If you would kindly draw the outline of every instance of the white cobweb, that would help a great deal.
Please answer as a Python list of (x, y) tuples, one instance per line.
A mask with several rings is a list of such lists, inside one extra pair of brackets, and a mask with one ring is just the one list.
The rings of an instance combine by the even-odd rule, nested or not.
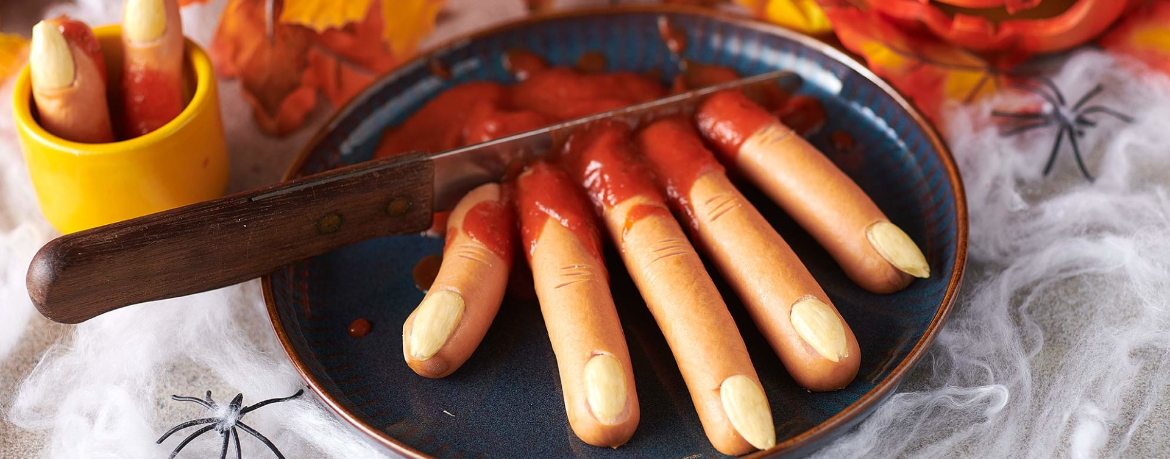
[[(1107, 88), (1095, 102), (1120, 109), (1137, 120), (1129, 125), (1105, 117), (1080, 143), (1089, 168), (1098, 178), (1093, 185), (1081, 178), (1066, 142), (1049, 177), (1040, 176), (1055, 134), (1048, 128), (1005, 140), (988, 121), (990, 105), (950, 109), (943, 130), (964, 174), (970, 208), (970, 260), (961, 298), (935, 344), (898, 393), (859, 426), (817, 454), (821, 457), (1166, 457), (1168, 358), (1170, 343), (1170, 205), (1165, 184), (1170, 182), (1170, 80), (1130, 68), (1095, 50), (1075, 54), (1053, 78), (1073, 100), (1101, 81)], [(211, 389), (221, 403), (242, 391), (247, 405), (264, 398), (288, 395), (303, 387), (272, 333), (256, 281), (217, 291), (114, 312), (80, 325), (47, 352), (16, 394), (0, 394), (7, 422), (46, 437), (45, 458), (164, 458), (177, 443), (175, 436), (159, 447), (153, 441), (171, 425), (206, 414), (200, 407), (169, 400), (169, 394), (202, 396), (189, 388)], [(32, 311), (23, 287), (23, 274), (36, 247), (54, 235), (38, 214), (25, 168), (14, 141), (0, 144), (0, 361), (11, 351)], [(365, 458), (383, 456), (309, 395), (250, 413), (244, 420), (278, 444), (287, 457)], [(265, 161), (240, 152), (273, 147), (274, 142), (241, 134), (251, 128), (245, 106), (228, 95), (224, 107), (233, 147), (236, 187), (253, 184), (237, 181)], [(213, 433), (185, 447), (185, 457), (212, 457), (220, 451)], [(116, 21), (99, 2), (83, 2), (81, 15)], [(184, 13), (205, 43), (214, 21)], [(0, 138), (14, 139), (8, 110), (0, 114)], [(244, 436), (244, 447), (248, 457), (265, 457), (260, 444)]]
[(1041, 177), (1057, 128), (1036, 129), (1017, 138), (1002, 138), (988, 119), (993, 104), (1008, 105), (1013, 94), (977, 107), (949, 108), (944, 133), (964, 175), (970, 214), (970, 258), (962, 292), (951, 317), (927, 356), (900, 390), (859, 427), (817, 455), (821, 457), (1167, 457), (1167, 393), (1170, 371), (1170, 198), (1170, 80), (1137, 70), (1098, 51), (1083, 51), (1070, 58), (1053, 78), (1072, 103), (1099, 82), (1106, 90), (1091, 103), (1110, 106), (1136, 118), (1131, 125), (1101, 115), (1099, 127), (1088, 129), (1079, 146), (1097, 182), (1090, 184), (1079, 174), (1067, 138), (1049, 177)]

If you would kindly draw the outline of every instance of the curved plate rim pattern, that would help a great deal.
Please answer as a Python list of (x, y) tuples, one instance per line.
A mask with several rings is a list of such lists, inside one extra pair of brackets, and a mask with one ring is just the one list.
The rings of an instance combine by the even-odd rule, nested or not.
[[(864, 418), (893, 392), (925, 353), (938, 334), (953, 308), (966, 266), (968, 240), (968, 220), (965, 192), (956, 162), (934, 127), (916, 108), (895, 89), (852, 57), (828, 44), (800, 33), (748, 17), (683, 5), (629, 5), (616, 7), (579, 9), (537, 14), (452, 39), (420, 54), (382, 76), (339, 109), (335, 111), (299, 152), (282, 179), (286, 181), (295, 176), (310, 156), (315, 146), (326, 137), (349, 112), (379, 89), (380, 83), (393, 78), (400, 71), (458, 44), (548, 20), (633, 13), (668, 13), (694, 15), (725, 22), (792, 40), (836, 60), (872, 83), (889, 96), (921, 127), (930, 144), (937, 152), (953, 189), (957, 231), (954, 268), (941, 304), (922, 336), (905, 357), (888, 375), (858, 400), (823, 422), (778, 444), (773, 448), (743, 456), (747, 458), (779, 457), (801, 450), (838, 430), (852, 425)], [(379, 444), (411, 459), (427, 459), (433, 457), (406, 444), (363, 421), (330, 394), (306, 367), (300, 356), (291, 345), (273, 298), (270, 273), (262, 277), (262, 286), (266, 306), (275, 332), (282, 347), (298, 373), (316, 395), (341, 418)]]

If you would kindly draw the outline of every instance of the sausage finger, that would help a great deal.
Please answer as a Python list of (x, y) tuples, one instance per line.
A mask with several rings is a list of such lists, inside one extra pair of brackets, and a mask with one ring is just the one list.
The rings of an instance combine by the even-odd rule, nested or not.
[(52, 134), (71, 141), (90, 143), (104, 143), (114, 141), (106, 97), (106, 74), (98, 43), (89, 28), (83, 23), (62, 17), (54, 20), (43, 21), (34, 26), (29, 61), (33, 95), (38, 114), (39, 123)]
[(183, 75), (184, 39), (177, 0), (126, 0), (122, 28), (123, 58), (122, 89), (124, 104), (127, 137), (139, 136), (157, 129), (176, 117), (186, 105), (182, 91)]
[(623, 125), (603, 123), (572, 136), (566, 147), (565, 160), (576, 179), (586, 187), (613, 240), (620, 250), (625, 264), (671, 348), (707, 436), (715, 448), (724, 454), (737, 455), (774, 446), (775, 435), (770, 408), (741, 336), (719, 293), (681, 228), (668, 211), (664, 201), (636, 160), (629, 145), (628, 129)]
[(819, 242), (838, 263), (852, 280), (865, 289), (878, 293), (892, 293), (905, 287), (915, 277), (929, 277), (929, 265), (918, 246), (899, 227), (892, 223), (863, 191), (844, 173), (806, 141), (739, 92), (729, 91), (713, 95), (702, 103), (695, 116), (702, 135), (713, 143), (725, 162), (732, 164), (750, 181), (761, 189)]
[(628, 350), (609, 287), (608, 277), (601, 253), (601, 239), (588, 203), (568, 176), (556, 166), (545, 163), (537, 163), (517, 178), (516, 196), (521, 224), (522, 247), (527, 250), (542, 313), (557, 360), (568, 419), (575, 434), (590, 445), (615, 447), (627, 442), (638, 424), (640, 415)]
[(660, 189), (664, 189), (678, 215), (691, 229), (700, 247), (713, 261), (744, 303), (746, 309), (796, 382), (809, 390), (821, 391), (842, 389), (856, 376), (860, 362), (860, 350), (853, 333), (820, 286), (789, 246), (760, 213), (733, 186), (711, 152), (705, 149), (698, 134), (687, 118), (671, 117), (653, 123), (641, 130), (636, 137), (638, 147), (655, 169)]
[(510, 206), (505, 203), (499, 184), (482, 185), (468, 193), (457, 205), (449, 217), (444, 255), (438, 274), (423, 300), (407, 319), (403, 327), (403, 351), (406, 362), (419, 375), (432, 378), (444, 377), (458, 369), (469, 357), (481, 341), (498, 311), (504, 294), (511, 262), (514, 231), (514, 219)]

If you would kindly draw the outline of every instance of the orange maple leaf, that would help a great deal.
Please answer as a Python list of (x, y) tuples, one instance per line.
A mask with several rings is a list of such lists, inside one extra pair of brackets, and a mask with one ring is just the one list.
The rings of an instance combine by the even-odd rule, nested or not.
[(832, 31), (832, 26), (824, 11), (815, 0), (735, 0), (751, 11), (758, 17), (781, 26), (800, 31), (809, 34), (822, 34)]
[(24, 64), (27, 60), (28, 54), (28, 41), (20, 36), (0, 33), (0, 81), (4, 81), (7, 77), (16, 73)]
[(439, 12), (445, 4), (445, 0), (385, 0), (382, 6), (383, 26), (383, 40), (389, 44), (394, 55), (404, 60), (412, 56), (417, 49), (418, 44), (433, 28)]
[(968, 103), (993, 93), (1005, 81), (1002, 65), (1018, 63), (1019, 56), (1002, 56), (998, 66), (955, 46), (941, 42), (929, 37), (914, 35), (898, 28), (877, 13), (849, 7), (845, 8), (827, 8), (826, 12), (840, 41), (850, 50), (864, 57), (870, 69), (887, 80), (912, 101), (930, 118), (936, 120), (943, 101), (948, 99)]
[[(358, 0), (360, 8), (342, 2), (319, 0), (229, 0), (211, 47), (213, 62), (221, 75), (240, 79), (245, 97), (253, 106), (256, 121), (264, 131), (279, 135), (290, 133), (302, 125), (306, 117), (316, 106), (319, 91), (335, 106), (343, 104), (384, 73), (404, 61), (431, 26), (443, 1), (429, 0)], [(395, 21), (406, 21), (400, 16), (415, 15), (409, 27), (393, 27), (387, 19), (386, 10), (397, 10)], [(398, 52), (394, 40), (399, 40), (403, 50)], [(427, 7), (412, 10), (410, 5)], [(298, 8), (289, 14), (287, 8)]]
[(319, 32), (334, 28), (341, 28), (348, 24), (366, 18), (373, 0), (284, 0), (283, 9), (279, 17), (280, 21), (289, 24), (300, 24)]
[(240, 80), (244, 96), (252, 104), (256, 121), (265, 132), (282, 135), (292, 132), (303, 123), (305, 117), (316, 104), (316, 82), (305, 71), (308, 66), (307, 52), (313, 43), (313, 32), (300, 26), (291, 26), (279, 23), (273, 24), (271, 38), (266, 33), (268, 11), (263, 0), (230, 0), (225, 9), (211, 47), (213, 62), (220, 73)]
[(1133, 57), (1170, 76), (1170, 1), (1154, 1), (1146, 3), (1126, 15), (1117, 26), (1100, 39), (1100, 43), (1107, 51)]

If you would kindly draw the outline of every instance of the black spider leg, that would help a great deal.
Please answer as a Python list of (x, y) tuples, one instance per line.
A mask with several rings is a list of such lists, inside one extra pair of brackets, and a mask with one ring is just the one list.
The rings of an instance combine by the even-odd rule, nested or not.
[(1086, 103), (1091, 99), (1100, 93), (1103, 89), (1103, 85), (1099, 83), (1091, 90), (1081, 97), (1074, 105), (1072, 109), (1074, 112), (1078, 110)]
[(1114, 116), (1120, 120), (1129, 123), (1133, 121), (1133, 118), (1129, 116), (1106, 107), (1100, 106), (1091, 106), (1081, 111), (1079, 115), (1082, 116), (1094, 113), (1102, 113)]
[(213, 409), (212, 404), (215, 403), (210, 400), (210, 392), (208, 392), (208, 400), (206, 401), (195, 397), (191, 397), (174, 395), (171, 396), (172, 400), (179, 401), (191, 402), (196, 403), (208, 409)]
[(231, 430), (231, 435), (236, 447), (236, 459), (242, 459), (242, 454), (240, 442), (237, 431), (237, 430), (234, 426)]
[(1055, 96), (1055, 97), (1042, 89), (1043, 88), (1030, 84), (1024, 84), (1018, 83), (1011, 86), (1011, 87), (1033, 93), (1039, 95), (1051, 105), (1055, 112), (1064, 106), (1063, 97), (1058, 91)]
[(265, 400), (244, 408), (240, 412), (241, 417), (245, 414), (269, 404), (287, 401), (298, 397), (303, 394), (303, 389), (301, 389), (291, 396), (280, 398), (276, 398)]
[(1066, 106), (1066, 101), (1062, 93), (1052, 80), (1048, 78), (1044, 77), (1040, 77), (1038, 78), (1043, 85), (1050, 89), (1059, 101), (1059, 106)]
[(247, 433), (255, 437), (262, 442), (280, 459), (286, 459), (272, 442), (258, 432), (242, 422), (237, 422), (237, 427), (244, 430)]
[(181, 442), (171, 454), (168, 459), (174, 459), (183, 448), (189, 443), (197, 437), (213, 429), (216, 425), (208, 425), (196, 431)]
[(1047, 118), (1051, 115), (1043, 113), (1033, 112), (1015, 113), (1017, 112), (1007, 112), (994, 110), (991, 112), (991, 116), (1024, 120), (1029, 120)]
[(1010, 130), (1003, 132), (1000, 136), (1011, 136), (1035, 129), (1048, 126), (1052, 124), (1054, 120), (1046, 118), (1039, 122), (1018, 126)]
[[(1067, 128), (1062, 126), (1058, 133), (1053, 147), (1046, 165), (1043, 172), (1043, 176), (1047, 176), (1050, 172), (1053, 166)], [(1072, 135), (1070, 132), (1070, 138)]]
[(1088, 171), (1083, 161), (1075, 135), (1074, 136), (1071, 131), (1069, 134), (1069, 140), (1073, 150), (1076, 161), (1083, 175), (1090, 183), (1094, 182), (1094, 179)]
[(231, 431), (225, 431), (221, 433), (223, 439), (221, 455), (220, 459), (226, 459), (228, 451), (229, 443), (231, 438), (229, 434)]
[(220, 420), (217, 418), (203, 418), (201, 419), (197, 419), (182, 423), (172, 428), (156, 441), (156, 444), (160, 444), (166, 440), (171, 435), (182, 429), (200, 424), (213, 423)]
[(243, 394), (239, 393), (230, 403), (229, 408), (229, 412), (239, 412), (241, 417), (245, 413), (241, 410)]

